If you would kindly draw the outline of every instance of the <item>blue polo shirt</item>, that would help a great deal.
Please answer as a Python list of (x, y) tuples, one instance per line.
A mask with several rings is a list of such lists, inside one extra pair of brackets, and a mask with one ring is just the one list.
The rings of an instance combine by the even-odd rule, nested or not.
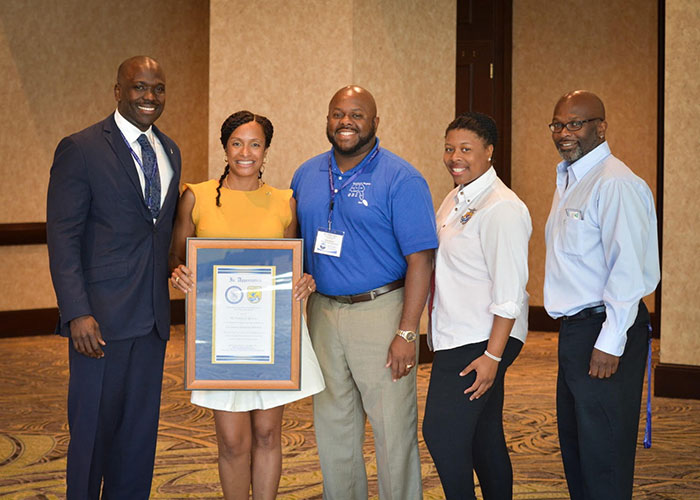
[[(365, 292), (405, 277), (407, 266), (405, 256), (423, 250), (437, 248), (435, 218), (429, 187), (420, 173), (406, 161), (386, 149), (380, 148), (378, 138), (375, 146), (357, 166), (343, 174), (339, 169), (331, 150), (304, 162), (295, 173), (291, 184), (297, 204), (297, 214), (304, 243), (305, 271), (315, 276), (318, 291), (327, 295), (347, 295)], [(358, 171), (363, 172), (336, 195), (332, 215), (332, 230), (344, 232), (341, 257), (335, 257), (314, 253), (314, 243), (319, 229), (328, 230), (328, 222), (330, 201), (329, 160), (335, 187), (339, 188)]]

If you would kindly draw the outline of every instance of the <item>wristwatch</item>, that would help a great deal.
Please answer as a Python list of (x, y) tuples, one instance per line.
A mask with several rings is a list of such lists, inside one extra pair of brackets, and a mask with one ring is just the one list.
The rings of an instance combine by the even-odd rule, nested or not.
[(396, 335), (402, 337), (406, 342), (411, 343), (415, 341), (417, 337), (417, 335), (414, 331), (397, 329), (396, 331)]

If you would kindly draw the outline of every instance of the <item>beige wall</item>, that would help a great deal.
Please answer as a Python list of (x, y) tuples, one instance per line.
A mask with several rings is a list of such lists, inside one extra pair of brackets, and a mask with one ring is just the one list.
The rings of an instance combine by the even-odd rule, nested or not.
[[(232, 112), (243, 109), (266, 115), (275, 125), (275, 135), (269, 152), (265, 178), (272, 186), (287, 187), (296, 168), (304, 161), (330, 147), (325, 135), (325, 120), (329, 98), (338, 88), (351, 83), (362, 85), (375, 94), (380, 118), (379, 136), (383, 145), (412, 162), (429, 180), (437, 204), (452, 184), (440, 168), (442, 132), (454, 114), (455, 48), (455, 0), (424, 2), (417, 0), (359, 0), (339, 2), (325, 0), (246, 2), (239, 0), (211, 0), (209, 152), (209, 177), (219, 177), (223, 168), (223, 154), (218, 137), (221, 123)], [(237, 25), (256, 27), (249, 30), (231, 29), (230, 12), (234, 11)]]
[[(219, 175), (223, 164), (217, 131), (225, 116), (244, 107), (270, 117), (276, 128), (265, 177), (271, 185), (287, 186), (297, 165), (329, 147), (324, 132), (328, 100), (334, 91), (350, 82), (366, 86), (376, 96), (381, 120), (379, 135), (383, 144), (412, 162), (428, 178), (436, 205), (452, 185), (441, 164), (442, 133), (454, 112), (455, 0), (354, 0), (346, 3), (327, 0), (244, 2), (240, 0), (155, 0), (145, 5), (132, 0), (113, 3), (67, 0), (0, 1), (0, 96), (1, 206), (0, 223), (44, 221), (45, 195), (53, 150), (61, 137), (103, 118), (114, 109), (112, 90), (117, 63), (133, 54), (148, 53), (161, 61), (168, 76), (168, 105), (159, 125), (180, 144), (184, 159), (183, 181), (196, 181)], [(554, 103), (563, 92), (584, 87), (601, 95), (608, 109), (609, 139), (614, 152), (655, 188), (656, 142), (656, 0), (641, 0), (631, 9), (627, 3), (587, 0), (554, 3), (537, 0), (516, 0), (513, 15), (513, 118), (512, 169), (513, 187), (531, 209), (534, 227), (531, 249), (530, 303), (541, 306), (544, 254), (543, 229), (554, 184), (554, 165), (559, 161), (546, 128)], [(698, 44), (698, 5), (692, 0), (667, 0), (667, 59), (664, 286), (664, 306), (662, 356), (664, 362), (698, 364), (697, 313), (692, 301), (697, 295), (697, 244), (687, 214), (698, 212), (699, 176), (691, 175), (698, 95), (695, 55)], [(0, 247), (0, 310), (55, 307), (44, 246)]]
[[(608, 128), (607, 137), (613, 152), (648, 183), (654, 193), (656, 189), (657, 0), (638, 0), (633, 3), (604, 0), (576, 0), (565, 2), (545, 2), (541, 0), (515, 0), (513, 9), (512, 187), (528, 206), (533, 220), (533, 233), (530, 246), (530, 279), (528, 287), (532, 305), (541, 306), (544, 275), (544, 228), (554, 188), (555, 166), (560, 160), (546, 125), (551, 121), (553, 108), (559, 97), (570, 90), (587, 89), (599, 95), (606, 105)], [(652, 311), (654, 302), (647, 301)]]
[[(208, 87), (208, 3), (196, 0), (155, 0), (145, 3), (132, 0), (105, 2), (77, 0), (0, 1), (0, 96), (0, 149), (1, 153), (0, 223), (45, 221), (45, 199), (50, 167), (55, 146), (61, 138), (104, 118), (115, 109), (113, 89), (117, 67), (121, 61), (132, 55), (149, 54), (160, 61), (167, 75), (167, 107), (158, 125), (179, 144), (183, 152), (184, 170), (190, 178), (206, 178), (206, 135)], [(46, 246), (23, 247), (0, 247), (0, 310), (8, 310), (56, 307), (49, 276)]]
[(699, 143), (697, 118), (700, 114), (700, 72), (697, 59), (700, 42), (700, 4), (695, 0), (666, 0), (665, 82), (664, 157), (664, 209), (661, 338), (661, 362), (700, 366), (700, 309), (697, 304), (700, 293), (700, 261), (697, 256), (700, 243), (696, 214), (700, 213), (700, 164), (696, 158)]

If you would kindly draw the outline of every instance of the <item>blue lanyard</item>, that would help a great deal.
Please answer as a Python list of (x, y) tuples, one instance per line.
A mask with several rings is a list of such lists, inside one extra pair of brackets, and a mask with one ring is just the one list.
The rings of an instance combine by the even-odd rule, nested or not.
[(330, 199), (328, 221), (328, 230), (331, 231), (332, 221), (332, 215), (335, 203), (334, 199), (337, 194), (354, 181), (357, 177), (363, 173), (367, 166), (369, 166), (379, 152), (380, 148), (377, 146), (371, 154), (363, 159), (361, 163), (361, 167), (338, 188), (335, 187), (332, 170), (332, 159), (333, 151), (330, 152), (328, 158), (328, 168), (330, 192)]
[(648, 327), (649, 336), (648, 334), (647, 372), (647, 385), (646, 422), (643, 443), (644, 448), (650, 448), (652, 445), (652, 412), (651, 399), (652, 395), (651, 392), (652, 380), (651, 376), (652, 360), (652, 328), (649, 322)]

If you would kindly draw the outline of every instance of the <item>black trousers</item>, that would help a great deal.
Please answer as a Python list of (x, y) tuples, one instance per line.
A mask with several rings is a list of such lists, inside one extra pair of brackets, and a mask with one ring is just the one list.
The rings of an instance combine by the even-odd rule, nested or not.
[(634, 466), (644, 371), (647, 355), (649, 314), (642, 301), (634, 323), (627, 333), (627, 342), (616, 373), (607, 379), (592, 378), (588, 375), (590, 356), (606, 316), (604, 312), (583, 320), (564, 320), (560, 328), (558, 349), (559, 365), (557, 385), (557, 421), (562, 458), (571, 500), (623, 500), (632, 498)]
[(155, 455), (162, 380), (166, 344), (153, 329), (149, 335), (124, 340), (110, 341), (103, 348), (105, 355), (102, 359), (89, 358), (76, 352), (69, 338), (70, 375), (68, 397), (68, 418), (71, 438), (67, 456), (67, 500), (122, 500), (144, 500), (149, 499)]
[(484, 353), (488, 341), (436, 352), (433, 363), (422, 430), (425, 441), (437, 469), (447, 500), (476, 499), (472, 471), (476, 470), (484, 500), (512, 500), (512, 468), (507, 449), (503, 430), (502, 415), (504, 396), (504, 378), (507, 367), (515, 360), (524, 343), (512, 337), (507, 342), (493, 386), (478, 399), (471, 401), (464, 391), (474, 383), (476, 376), (475, 371), (461, 378), (458, 374), (470, 363)]

